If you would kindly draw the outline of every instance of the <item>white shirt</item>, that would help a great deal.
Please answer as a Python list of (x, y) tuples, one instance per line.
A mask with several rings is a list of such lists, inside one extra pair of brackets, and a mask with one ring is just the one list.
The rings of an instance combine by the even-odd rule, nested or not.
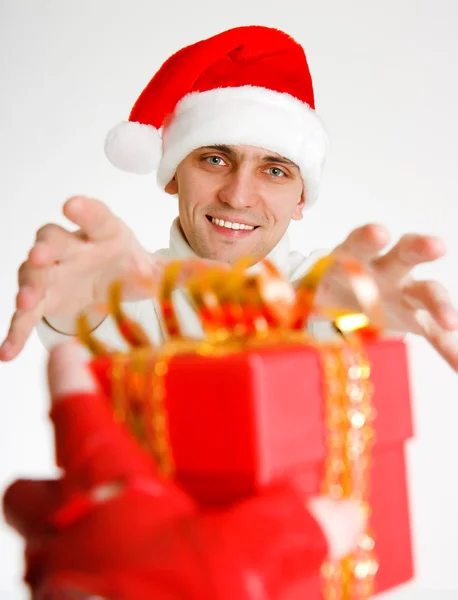
[[(317, 250), (307, 257), (295, 251), (291, 251), (288, 237), (287, 233), (267, 257), (288, 281), (293, 282), (304, 276), (311, 267), (326, 252)], [(154, 298), (122, 304), (127, 315), (139, 323), (150, 338), (156, 344), (160, 344), (166, 339), (157, 302)], [(188, 337), (198, 338), (202, 337), (203, 333), (199, 320), (191, 304), (183, 291), (177, 290), (173, 296), (176, 313), (184, 335)], [(177, 218), (171, 226), (169, 247), (156, 251), (152, 256), (171, 259), (179, 259), (198, 258), (197, 254), (190, 247), (181, 230)], [(95, 337), (113, 349), (127, 349), (126, 343), (120, 335), (112, 317), (108, 316), (97, 328), (94, 332)], [(55, 344), (68, 339), (67, 335), (59, 333), (48, 326), (45, 322), (41, 321), (37, 326), (37, 333), (44, 346), (49, 349)], [(323, 338), (335, 335), (334, 331), (330, 323), (325, 321), (316, 321), (309, 326), (310, 331), (316, 338)]]

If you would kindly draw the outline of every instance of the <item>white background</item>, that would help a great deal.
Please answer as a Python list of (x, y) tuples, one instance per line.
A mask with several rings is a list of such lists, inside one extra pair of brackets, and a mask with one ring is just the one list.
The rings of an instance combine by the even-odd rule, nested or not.
[[(315, 83), (317, 107), (330, 132), (332, 148), (318, 205), (290, 230), (296, 247), (306, 253), (317, 247), (332, 247), (355, 226), (372, 220), (387, 224), (395, 238), (410, 230), (440, 235), (449, 248), (447, 257), (418, 271), (419, 276), (438, 279), (447, 285), (454, 299), (458, 300), (457, 176), (458, 104), (458, 3), (454, 0), (354, 0), (233, 0), (229, 1), (169, 0), (162, 2), (131, 0), (2, 0), (0, 19), (0, 257), (0, 325), (5, 332), (14, 306), (17, 267), (25, 258), (37, 228), (49, 220), (64, 223), (59, 211), (65, 198), (78, 192), (104, 199), (137, 232), (141, 241), (152, 250), (167, 244), (169, 223), (176, 212), (176, 201), (158, 191), (153, 177), (138, 177), (115, 171), (103, 156), (103, 139), (109, 128), (127, 116), (133, 102), (164, 59), (180, 47), (233, 26), (252, 23), (274, 26), (288, 31), (305, 46)], [(458, 598), (458, 378), (422, 340), (410, 339), (411, 366), (417, 438), (408, 449), (417, 576), (415, 582), (391, 598)], [(20, 358), (0, 367), (2, 390), (0, 428), (0, 489), (19, 476), (37, 476), (53, 474), (52, 438), (47, 419), (48, 402), (44, 382), (45, 352), (34, 334)], [(21, 542), (4, 524), (0, 527), (0, 597), (21, 596)]]

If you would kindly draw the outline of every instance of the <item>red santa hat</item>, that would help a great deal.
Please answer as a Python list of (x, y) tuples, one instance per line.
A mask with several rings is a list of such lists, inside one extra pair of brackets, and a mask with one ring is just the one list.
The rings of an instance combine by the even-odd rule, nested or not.
[(135, 103), (127, 122), (122, 122), (110, 131), (106, 140), (105, 149), (110, 162), (120, 169), (141, 174), (157, 170), (158, 183), (163, 187), (172, 179), (179, 164), (188, 154), (199, 147), (213, 145), (248, 145), (260, 147), (288, 158), (299, 166), (306, 190), (306, 203), (309, 207), (317, 199), (323, 164), (327, 149), (327, 136), (323, 125), (315, 110), (313, 86), (304, 50), (295, 40), (282, 31), (260, 26), (246, 26), (229, 30), (181, 49), (167, 60), (148, 84)]

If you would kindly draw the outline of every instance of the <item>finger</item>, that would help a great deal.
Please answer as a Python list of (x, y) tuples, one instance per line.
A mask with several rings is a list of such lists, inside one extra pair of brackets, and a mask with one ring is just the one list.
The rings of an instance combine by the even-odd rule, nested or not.
[(55, 347), (51, 350), (48, 365), (48, 381), (52, 404), (60, 398), (73, 393), (97, 393), (97, 385), (86, 364), (87, 357), (83, 352), (81, 347), (73, 341), (59, 345)]
[(36, 237), (36, 242), (29, 254), (28, 260), (33, 266), (38, 267), (46, 266), (58, 261), (62, 261), (67, 259), (73, 255), (79, 250), (81, 242), (77, 232), (70, 232), (60, 226), (53, 224), (47, 224), (38, 231)]
[(458, 372), (458, 341), (455, 332), (444, 330), (432, 317), (427, 311), (417, 311), (416, 320), (423, 336), (454, 370)]
[(86, 234), (88, 239), (94, 241), (108, 239), (116, 235), (119, 231), (119, 220), (109, 209), (105, 204), (97, 200), (81, 196), (77, 196), (69, 199), (64, 206), (64, 215), (80, 227), (82, 231)]
[(34, 286), (38, 284), (42, 284), (46, 279), (48, 271), (48, 268), (36, 268), (32, 267), (28, 260), (19, 267), (18, 272), (18, 283), (19, 287), (30, 285)]
[(16, 306), (17, 310), (24, 311), (31, 310), (35, 309), (40, 301), (42, 301), (44, 295), (43, 290), (35, 286), (29, 284), (21, 287), (18, 292), (16, 299)]
[(49, 245), (42, 241), (36, 241), (35, 245), (31, 249), (28, 256), (27, 263), (26, 263), (29, 268), (40, 268), (48, 266), (54, 262), (49, 260)]
[(50, 223), (43, 226), (37, 230), (35, 242), (48, 242), (56, 238), (64, 238), (68, 236), (72, 236), (73, 234), (64, 228), (59, 225), (52, 223)]
[(35, 309), (27, 311), (17, 310), (13, 316), (8, 333), (0, 349), (0, 361), (9, 361), (15, 358), (21, 351), (34, 328), (43, 316), (43, 304), (42, 302), (37, 305)]
[(389, 234), (386, 228), (380, 225), (374, 224), (368, 224), (353, 230), (349, 235), (335, 250), (338, 253), (350, 254), (362, 262), (368, 262), (378, 255), (383, 248), (389, 243)]
[(440, 239), (435, 237), (415, 234), (405, 234), (393, 247), (389, 252), (375, 261), (375, 266), (387, 277), (392, 277), (398, 280), (403, 278), (417, 265), (434, 260), (444, 255), (446, 250), (444, 244)]
[(427, 310), (440, 326), (448, 330), (453, 330), (458, 329), (458, 311), (453, 307), (447, 290), (439, 283), (435, 281), (419, 281), (415, 280), (410, 282), (403, 287), (403, 293), (408, 303), (413, 307)]

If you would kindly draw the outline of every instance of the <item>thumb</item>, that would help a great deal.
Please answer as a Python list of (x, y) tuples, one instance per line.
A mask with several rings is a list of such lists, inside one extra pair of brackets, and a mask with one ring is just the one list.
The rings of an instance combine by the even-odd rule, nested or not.
[(381, 225), (377, 224), (366, 224), (355, 229), (348, 235), (346, 239), (335, 248), (335, 252), (338, 254), (350, 255), (364, 263), (366, 263), (377, 257), (382, 250), (386, 247), (389, 242), (390, 237), (387, 229)]
[(341, 500), (335, 500), (327, 496), (318, 496), (313, 498), (309, 501), (308, 508), (320, 525), (328, 542), (329, 550), (329, 557), (332, 559), (338, 559), (343, 557), (356, 548), (359, 537), (365, 529), (366, 521), (366, 516), (361, 504), (359, 501), (349, 499)]
[(154, 476), (157, 471), (152, 457), (143, 450), (127, 429), (119, 423), (115, 422), (108, 399), (104, 396), (89, 370), (83, 348), (72, 341), (56, 347), (52, 350), (48, 366), (48, 378), (52, 404), (50, 415), (54, 426), (57, 463), (66, 472), (67, 477), (91, 487), (133, 476)]
[(123, 229), (123, 225), (118, 217), (114, 215), (107, 205), (96, 199), (90, 198), (83, 196), (74, 196), (65, 203), (63, 210), (65, 216), (72, 222), (80, 227), (82, 236), (94, 242), (112, 239), (119, 234)]
[(95, 393), (97, 390), (97, 385), (87, 365), (87, 356), (83, 347), (73, 341), (58, 345), (52, 348), (48, 364), (48, 381), (52, 404), (54, 405), (58, 400), (69, 394), (78, 393)]

